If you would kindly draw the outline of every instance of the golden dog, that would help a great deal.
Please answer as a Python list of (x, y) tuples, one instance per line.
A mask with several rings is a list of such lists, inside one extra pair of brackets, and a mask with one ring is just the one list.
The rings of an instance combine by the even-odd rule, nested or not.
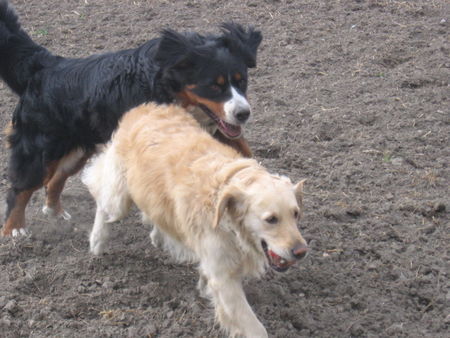
[(267, 337), (266, 330), (256, 317), (246, 299), (241, 283), (245, 277), (260, 276), (269, 266), (278, 271), (285, 271), (298, 259), (306, 256), (307, 246), (296, 225), (301, 214), (303, 180), (294, 185), (287, 177), (270, 174), (253, 159), (244, 159), (237, 151), (215, 140), (182, 108), (175, 106), (159, 106), (150, 104), (137, 107), (126, 114), (111, 142), (102, 153), (96, 157), (83, 173), (83, 182), (87, 185), (97, 204), (96, 218), (90, 237), (90, 251), (95, 254), (102, 254), (108, 235), (108, 224), (125, 217), (133, 201), (142, 212), (143, 219), (153, 224), (151, 235), (152, 243), (167, 250), (180, 261), (198, 262), (200, 277), (198, 286), (202, 294), (212, 300), (219, 323), (231, 336), (240, 335), (247, 337)]

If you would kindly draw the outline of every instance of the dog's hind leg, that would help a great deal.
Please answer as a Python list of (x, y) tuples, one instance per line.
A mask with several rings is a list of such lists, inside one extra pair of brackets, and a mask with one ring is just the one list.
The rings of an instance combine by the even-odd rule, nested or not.
[(151, 230), (150, 237), (151, 241), (153, 246), (156, 248), (163, 249), (164, 242), (164, 238), (162, 233), (160, 232), (159, 228), (155, 225), (153, 225), (152, 232)]
[(131, 206), (131, 198), (128, 192), (126, 181), (125, 169), (121, 166), (121, 162), (117, 155), (113, 146), (111, 144), (106, 151), (95, 157), (89, 165), (84, 170), (82, 174), (82, 181), (88, 188), (91, 194), (96, 201), (97, 209), (94, 225), (90, 235), (90, 251), (95, 255), (101, 254), (104, 250), (104, 245), (108, 237), (109, 231), (110, 223), (117, 221), (126, 216)]
[(90, 250), (94, 255), (98, 255), (103, 253), (105, 244), (109, 237), (110, 224), (107, 224), (105, 221), (106, 214), (104, 212), (98, 205), (97, 207), (96, 214), (94, 223), (93, 228), (90, 234)]
[[(16, 236), (20, 234), (26, 234), (25, 225), (25, 209), (34, 191), (40, 189), (54, 174), (56, 166), (56, 161), (47, 166), (46, 171), (46, 176), (43, 178), (36, 177), (32, 179), (39, 183), (32, 188), (15, 188), (14, 186), (9, 190), (7, 198), (7, 204), (6, 221), (3, 227), (2, 234), (3, 236), (7, 236), (11, 235)], [(21, 175), (27, 177), (26, 170), (22, 170)]]
[(208, 281), (207, 277), (203, 275), (203, 274), (200, 269), (199, 272), (199, 279), (197, 285), (197, 289), (201, 297), (209, 299), (211, 295), (209, 290), (208, 287)]
[(19, 141), (11, 145), (11, 154), (9, 166), (9, 176), (11, 183), (11, 187), (8, 192), (7, 201), (6, 220), (1, 232), (3, 236), (18, 235), (25, 234), (25, 209), (34, 191), (42, 187), (46, 176), (52, 176), (54, 171), (53, 164), (48, 165), (46, 169), (43, 164), (42, 157), (38, 149), (29, 149), (22, 144), (19, 139)]
[(60, 197), (66, 181), (69, 177), (77, 173), (84, 165), (90, 156), (91, 154), (80, 149), (76, 149), (65, 156), (60, 160), (58, 162), (53, 174), (46, 183), (46, 201), (42, 210), (45, 215), (59, 215), (67, 220), (71, 218), (70, 214), (63, 209), (60, 201)]
[(14, 189), (10, 189), (8, 193), (7, 202), (7, 218), (2, 230), (2, 235), (7, 236), (14, 235), (12, 236), (22, 235), (26, 234), (25, 227), (25, 209), (34, 191), (38, 189), (38, 188), (21, 191), (19, 192)]
[[(110, 195), (108, 191), (102, 192), (100, 196), (96, 199), (97, 205), (96, 214), (93, 228), (90, 234), (90, 250), (94, 255), (98, 255), (104, 252), (105, 245), (109, 237), (111, 223), (117, 221), (126, 216), (131, 206), (131, 200), (128, 195), (127, 191), (116, 191), (117, 195)], [(114, 185), (115, 182), (104, 183)]]

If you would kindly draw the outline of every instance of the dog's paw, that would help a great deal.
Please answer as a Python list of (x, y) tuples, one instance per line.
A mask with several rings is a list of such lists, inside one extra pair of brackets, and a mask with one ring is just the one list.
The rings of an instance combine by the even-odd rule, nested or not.
[(13, 229), (11, 234), (13, 238), (14, 237), (19, 237), (23, 236), (25, 237), (30, 235), (31, 234), (30, 231), (24, 228), (21, 228), (17, 229)]
[(47, 206), (48, 205), (44, 205), (42, 209), (42, 213), (45, 215), (55, 217), (53, 216), (57, 216), (58, 212), (56, 212), (56, 210), (52, 208)]
[(72, 217), (67, 211), (63, 210), (62, 211), (60, 214), (61, 217), (66, 220), (70, 220)]
[(103, 243), (102, 243), (98, 241), (93, 243), (91, 241), (90, 246), (90, 251), (93, 255), (97, 256), (103, 254), (105, 251)]
[(89, 244), (90, 252), (94, 255), (100, 255), (104, 253), (105, 251), (105, 245), (109, 236), (107, 232), (103, 231), (98, 231), (99, 230), (94, 228), (90, 235), (89, 240)]
[(50, 207), (46, 205), (44, 205), (43, 209), (42, 207), (42, 212), (46, 215), (54, 217), (61, 217), (65, 220), (69, 220), (71, 219), (71, 215), (69, 213), (62, 209), (59, 211), (55, 210), (55, 209)]
[(160, 248), (160, 250), (163, 246), (163, 239), (161, 234), (158, 229), (154, 226), (150, 234), (150, 237), (152, 245), (156, 248)]
[(202, 298), (209, 299), (211, 298), (211, 293), (208, 287), (208, 283), (206, 278), (205, 277), (201, 275), (197, 283), (197, 289), (199, 293), (199, 294)]

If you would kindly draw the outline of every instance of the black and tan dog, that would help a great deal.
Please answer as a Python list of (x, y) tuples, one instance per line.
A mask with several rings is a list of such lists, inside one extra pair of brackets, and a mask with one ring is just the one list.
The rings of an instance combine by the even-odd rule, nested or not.
[(14, 112), (9, 140), (10, 151), (9, 174), (11, 185), (7, 198), (6, 222), (1, 232), (5, 235), (25, 233), (25, 208), (34, 191), (45, 186), (47, 194), (44, 212), (70, 218), (69, 214), (62, 209), (60, 202), (60, 194), (67, 178), (78, 171), (95, 150), (97, 145), (107, 142), (125, 111), (144, 102), (170, 103), (175, 102), (189, 110), (223, 142), (229, 144), (248, 157), (252, 154), (242, 135), (241, 127), (249, 120), (250, 107), (246, 98), (247, 82), (247, 69), (255, 66), (257, 49), (262, 39), (261, 33), (251, 28), (246, 29), (237, 24), (229, 23), (222, 25), (222, 34), (205, 36), (194, 33), (180, 34), (171, 30), (164, 30), (161, 37), (151, 40), (137, 48), (76, 59), (53, 55), (48, 50), (32, 41), (26, 32), (21, 28), (14, 10), (7, 0), (0, 0), (0, 76), (21, 99)]

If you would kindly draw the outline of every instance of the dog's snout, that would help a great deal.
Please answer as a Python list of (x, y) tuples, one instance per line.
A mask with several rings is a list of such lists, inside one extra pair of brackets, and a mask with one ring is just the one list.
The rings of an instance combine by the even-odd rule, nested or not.
[(239, 111), (235, 114), (236, 119), (241, 123), (242, 123), (246, 122), (249, 118), (250, 114), (250, 110), (248, 109), (244, 109)]
[(297, 244), (292, 250), (292, 252), (293, 256), (297, 259), (301, 259), (305, 257), (306, 256), (308, 251), (308, 247), (304, 244)]

